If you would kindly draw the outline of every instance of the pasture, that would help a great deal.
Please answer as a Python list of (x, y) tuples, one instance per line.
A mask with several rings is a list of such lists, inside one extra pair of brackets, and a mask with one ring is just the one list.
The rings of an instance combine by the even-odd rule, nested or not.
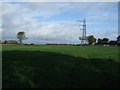
[(118, 69), (120, 68), (118, 68), (120, 64), (118, 57), (118, 47), (116, 46), (80, 46), (60, 45), (37, 45), (29, 46), (21, 45), (23, 46), (15, 45), (3, 45), (2, 48), (2, 68), (3, 66), (2, 76), (3, 88), (105, 88), (110, 88), (119, 87), (118, 83), (119, 79), (118, 80), (119, 75), (118, 74), (120, 73)]

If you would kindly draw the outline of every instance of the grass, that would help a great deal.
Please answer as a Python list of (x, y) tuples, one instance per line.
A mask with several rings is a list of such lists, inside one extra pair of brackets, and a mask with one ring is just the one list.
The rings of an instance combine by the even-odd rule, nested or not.
[(118, 57), (118, 47), (114, 46), (107, 47), (101, 46), (83, 46), (85, 47), (79, 46), (73, 46), (57, 45), (59, 46), (51, 45), (31, 46), (23, 46), (7, 45), (3, 45), (2, 49), (3, 57), (2, 55), (3, 61), (2, 59), (3, 73), (3, 88), (54, 88), (101, 88), (105, 87), (106, 88), (110, 88), (119, 87), (118, 82), (119, 72), (118, 68), (120, 64)]

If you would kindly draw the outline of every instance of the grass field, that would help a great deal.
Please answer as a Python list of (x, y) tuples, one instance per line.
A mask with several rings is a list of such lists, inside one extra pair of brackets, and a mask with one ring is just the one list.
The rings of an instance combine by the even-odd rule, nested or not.
[(67, 88), (94, 88), (107, 87), (105, 88), (120, 87), (118, 86), (119, 76), (119, 72), (118, 68), (120, 64), (118, 57), (118, 47), (116, 46), (106, 46), (108, 47), (100, 46), (80, 46), (50, 45), (29, 46), (23, 46), (7, 45), (3, 45), (2, 48), (2, 61), (3, 71), (2, 75), (3, 81), (3, 88), (23, 88), (21, 87), (28, 88)]

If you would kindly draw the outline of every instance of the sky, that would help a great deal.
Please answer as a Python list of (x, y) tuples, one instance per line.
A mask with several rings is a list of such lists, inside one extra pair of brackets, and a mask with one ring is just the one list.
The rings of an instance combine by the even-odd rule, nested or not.
[(76, 44), (80, 43), (79, 38), (80, 37), (82, 32), (80, 30), (79, 24), (83, 24), (79, 22), (76, 21), (79, 20), (83, 20), (83, 18), (86, 18), (86, 22), (87, 26), (86, 25), (87, 31), (87, 36), (92, 35), (96, 38), (108, 38), (111, 40), (116, 40), (116, 39), (118, 35), (118, 3), (116, 2), (3, 2), (1, 6), (2, 6), (2, 13), (0, 13), (2, 17), (2, 23), (0, 26), (0, 33), (2, 33), (2, 39), (5, 40), (17, 40), (16, 35), (19, 31), (23, 31), (25, 32), (28, 39), (25, 40), (24, 43), (29, 43), (44, 44), (48, 43), (67, 44)]
[(118, 2), (120, 0), (0, 0), (0, 1), (5, 2), (12, 2), (10, 1), (15, 2)]

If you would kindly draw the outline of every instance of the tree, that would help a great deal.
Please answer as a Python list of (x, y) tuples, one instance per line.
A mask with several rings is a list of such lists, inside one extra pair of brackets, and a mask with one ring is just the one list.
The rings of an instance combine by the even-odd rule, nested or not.
[(14, 40), (9, 40), (8, 43), (11, 44), (18, 44), (18, 41)]
[(98, 40), (97, 44), (101, 45), (102, 43), (102, 39), (98, 38)]
[(14, 40), (13, 41), (12, 43), (14, 44), (18, 44), (18, 41)]
[(22, 44), (22, 40), (23, 40), (27, 39), (25, 35), (25, 32), (22, 31), (21, 33), (21, 31), (17, 33), (17, 38), (19, 39), (20, 43), (21, 44)]
[(109, 45), (116, 45), (117, 43), (117, 41), (111, 41), (110, 40)]
[(108, 44), (109, 40), (108, 38), (103, 38), (102, 40), (102, 44)]
[(96, 37), (95, 39), (93, 35), (90, 36), (88, 36), (88, 44), (90, 44), (90, 45), (95, 43), (96, 41)]
[(120, 45), (120, 34), (117, 38), (117, 44)]
[(2, 43), (4, 44), (8, 44), (8, 41), (6, 40)]

